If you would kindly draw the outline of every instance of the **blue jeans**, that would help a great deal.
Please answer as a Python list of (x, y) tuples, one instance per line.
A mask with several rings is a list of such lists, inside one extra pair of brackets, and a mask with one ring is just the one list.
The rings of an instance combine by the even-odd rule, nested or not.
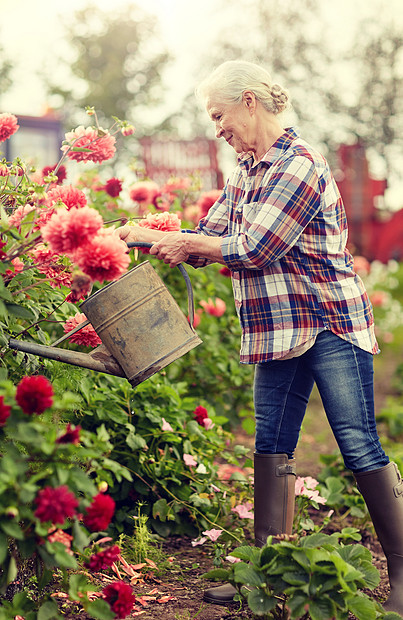
[(344, 460), (345, 466), (355, 473), (376, 469), (388, 464), (389, 460), (381, 446), (376, 427), (374, 408), (373, 381), (373, 356), (329, 331), (323, 331), (317, 337), (315, 344), (300, 357), (257, 364), (255, 369), (254, 394), (256, 429), (255, 447), (257, 452), (265, 454), (286, 453), (292, 459), (296, 447), (311, 391), (316, 382), (327, 417)]

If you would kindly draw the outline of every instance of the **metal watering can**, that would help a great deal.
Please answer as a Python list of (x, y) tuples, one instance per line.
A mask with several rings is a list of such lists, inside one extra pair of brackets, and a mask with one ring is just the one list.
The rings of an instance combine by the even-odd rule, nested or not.
[[(10, 339), (9, 348), (105, 373), (126, 378), (134, 387), (199, 345), (202, 341), (197, 335), (193, 327), (194, 313), (193, 292), (188, 274), (180, 263), (178, 267), (184, 277), (187, 289), (189, 322), (150, 263), (146, 261), (136, 266), (117, 280), (99, 290), (80, 304), (80, 308), (88, 319), (66, 334), (50, 346)], [(66, 349), (58, 349), (57, 345), (90, 323), (102, 341), (102, 345), (89, 354)], [(138, 242), (129, 242), (127, 247), (152, 247), (152, 243)]]

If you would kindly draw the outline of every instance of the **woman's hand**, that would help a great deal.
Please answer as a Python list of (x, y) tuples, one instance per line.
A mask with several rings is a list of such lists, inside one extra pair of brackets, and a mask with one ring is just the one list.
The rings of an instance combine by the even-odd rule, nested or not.
[(189, 256), (189, 252), (186, 247), (187, 235), (180, 233), (171, 232), (165, 235), (161, 240), (157, 242), (150, 248), (149, 253), (156, 256), (158, 259), (162, 260), (172, 268), (178, 265), (178, 264), (187, 260)]

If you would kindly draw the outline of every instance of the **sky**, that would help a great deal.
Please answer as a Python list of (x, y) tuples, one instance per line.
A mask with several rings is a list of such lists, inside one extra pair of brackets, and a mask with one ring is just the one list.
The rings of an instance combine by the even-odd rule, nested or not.
[[(42, 115), (46, 110), (48, 104), (45, 91), (38, 74), (43, 68), (57, 72), (60, 68), (55, 59), (61, 57), (69, 58), (71, 51), (63, 40), (64, 26), (75, 12), (92, 4), (105, 11), (123, 8), (131, 4), (130, 0), (33, 0), (0, 0), (0, 45), (16, 65), (12, 75), (13, 87), (1, 97), (1, 112), (9, 112), (19, 115)], [(161, 35), (168, 49), (176, 60), (165, 76), (164, 110), (168, 114), (177, 110), (178, 102), (189, 90), (189, 82), (195, 84), (194, 68), (199, 66), (199, 57), (204, 55), (224, 27), (231, 26), (235, 37), (242, 40), (242, 31), (247, 15), (247, 0), (223, 0), (225, 9), (219, 9), (222, 0), (135, 0), (134, 3), (148, 13), (155, 14), (160, 25)], [(384, 18), (403, 19), (403, 0), (322, 0), (323, 28), (335, 53), (352, 38), (359, 18), (377, 8)], [(401, 194), (399, 189), (398, 201)]]

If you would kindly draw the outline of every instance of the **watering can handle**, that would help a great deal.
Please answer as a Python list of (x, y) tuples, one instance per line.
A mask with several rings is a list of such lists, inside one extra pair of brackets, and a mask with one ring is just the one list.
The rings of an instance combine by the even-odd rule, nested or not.
[[(195, 312), (194, 311), (194, 303), (193, 292), (189, 276), (188, 276), (187, 272), (182, 264), (178, 264), (177, 266), (180, 271), (181, 272), (186, 284), (188, 299), (188, 319), (191, 327), (194, 332), (194, 326), (193, 328)], [(136, 247), (137, 248), (151, 248), (153, 245), (153, 243), (145, 242), (135, 242), (127, 242), (127, 246), (130, 248)]]

